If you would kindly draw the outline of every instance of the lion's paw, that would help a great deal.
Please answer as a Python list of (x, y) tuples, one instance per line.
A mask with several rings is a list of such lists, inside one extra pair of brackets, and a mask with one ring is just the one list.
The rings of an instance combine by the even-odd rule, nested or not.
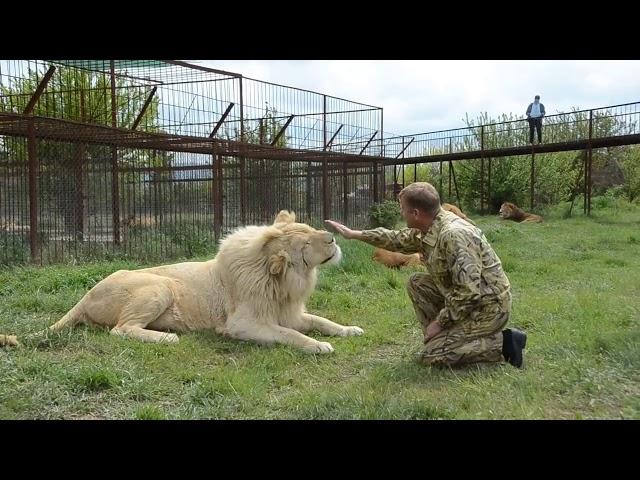
[(318, 342), (304, 349), (306, 351), (310, 353), (330, 353), (334, 352), (334, 349), (330, 343), (326, 342)]
[(179, 336), (173, 333), (166, 333), (159, 342), (164, 343), (175, 343), (179, 342)]
[(357, 336), (361, 335), (365, 332), (362, 328), (355, 326), (345, 326), (339, 335), (344, 336)]

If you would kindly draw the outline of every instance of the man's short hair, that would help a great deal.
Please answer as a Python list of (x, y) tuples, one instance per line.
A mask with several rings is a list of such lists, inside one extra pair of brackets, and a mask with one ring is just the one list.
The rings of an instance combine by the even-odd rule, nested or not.
[(540, 99), (540, 95), (536, 95), (535, 98), (536, 99)]
[(405, 202), (409, 207), (421, 210), (431, 216), (435, 217), (440, 208), (440, 198), (437, 189), (427, 182), (414, 182), (401, 190), (398, 196), (399, 199), (404, 199)]

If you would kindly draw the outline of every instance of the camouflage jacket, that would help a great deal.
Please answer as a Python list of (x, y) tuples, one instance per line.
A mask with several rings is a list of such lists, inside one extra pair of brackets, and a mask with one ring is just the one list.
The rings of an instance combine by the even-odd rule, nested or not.
[(380, 228), (363, 231), (362, 240), (374, 246), (404, 253), (422, 253), (428, 271), (444, 300), (444, 307), (436, 318), (444, 328), (471, 318), (471, 313), (483, 303), (500, 300), (510, 295), (510, 283), (502, 268), (500, 260), (488, 242), (481, 230), (450, 212), (440, 209), (429, 231), (425, 233), (417, 229), (407, 228), (397, 231)]

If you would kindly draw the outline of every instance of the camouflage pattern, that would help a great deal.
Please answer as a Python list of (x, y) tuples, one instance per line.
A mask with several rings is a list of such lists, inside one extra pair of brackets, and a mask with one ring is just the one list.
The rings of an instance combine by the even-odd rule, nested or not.
[(427, 273), (416, 273), (409, 279), (408, 292), (424, 332), (431, 321), (437, 320), (443, 328), (442, 332), (426, 343), (423, 359), (426, 364), (455, 365), (483, 361), (493, 362), (502, 360), (502, 331), (509, 319), (511, 308), (510, 283), (503, 270), (499, 259), (489, 244), (481, 230), (450, 212), (440, 209), (429, 231), (425, 233), (411, 228), (395, 231), (380, 228), (364, 231), (362, 240), (375, 246), (405, 253), (423, 253)]

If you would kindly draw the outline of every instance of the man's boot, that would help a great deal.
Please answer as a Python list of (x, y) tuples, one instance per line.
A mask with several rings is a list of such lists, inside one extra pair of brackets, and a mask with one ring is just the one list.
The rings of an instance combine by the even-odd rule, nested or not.
[(506, 361), (518, 368), (522, 368), (523, 358), (523, 349), (525, 349), (527, 337), (525, 333), (516, 329), (505, 329), (503, 332), (503, 342), (502, 353)]

